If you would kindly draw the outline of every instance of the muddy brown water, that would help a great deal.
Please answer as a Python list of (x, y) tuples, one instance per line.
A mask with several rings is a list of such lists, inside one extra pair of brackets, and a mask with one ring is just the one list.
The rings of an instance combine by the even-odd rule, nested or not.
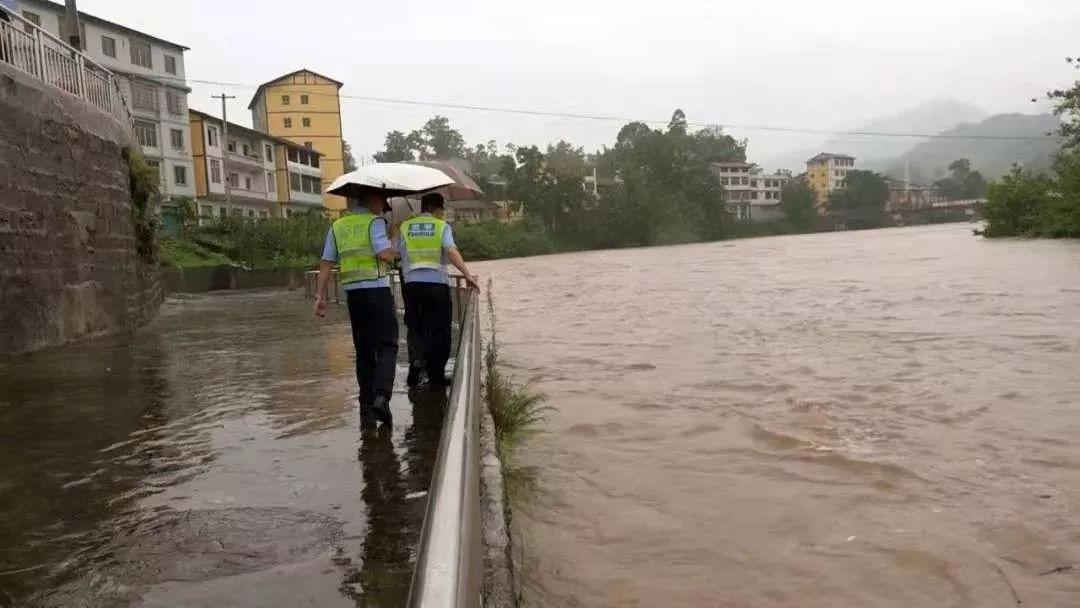
[(352, 344), (344, 308), (332, 306), (328, 320), (317, 324), (301, 292), (278, 291), (234, 292), (171, 298), (151, 325), (131, 336), (100, 339), (0, 362), (0, 606), (117, 606), (188, 607), (401, 606), (407, 596), (445, 405), (445, 395), (405, 392), (402, 359), (392, 432), (358, 433)]
[(524, 591), (528, 606), (890, 607), (939, 606), (1025, 606), (1080, 606), (1080, 242), (986, 241), (972, 237), (967, 224), (788, 237), (665, 248), (600, 252), (492, 262), (480, 268), (495, 281), (504, 358), (516, 375), (547, 394), (555, 410), (519, 455), (519, 463), (536, 476), (536, 490), (515, 499), (514, 520), (523, 537)]

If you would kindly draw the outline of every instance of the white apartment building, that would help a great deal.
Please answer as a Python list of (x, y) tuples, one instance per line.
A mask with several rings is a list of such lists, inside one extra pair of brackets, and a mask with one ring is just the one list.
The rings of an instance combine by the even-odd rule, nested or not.
[(712, 164), (712, 168), (724, 191), (724, 200), (729, 212), (739, 220), (763, 221), (782, 218), (783, 214), (780, 209), (782, 191), (792, 176), (787, 172), (778, 172), (774, 174), (764, 174), (761, 169), (752, 163), (742, 162), (719, 162)]
[(201, 221), (229, 216), (256, 219), (291, 216), (299, 211), (322, 211), (323, 199), (321, 192), (322, 173), (320, 165), (321, 155), (316, 151), (283, 139), (233, 123), (228, 123), (228, 135), (221, 119), (198, 110), (190, 110), (190, 128), (195, 170), (196, 200)]
[[(135, 133), (147, 162), (158, 169), (161, 179), (161, 191), (165, 198), (195, 197), (195, 187), (191, 143), (189, 139), (187, 99), (190, 90), (186, 83), (184, 53), (188, 48), (79, 11), (81, 42), (85, 54), (114, 73), (135, 119)], [(63, 34), (64, 5), (46, 0), (19, 0), (19, 9), (23, 17), (56, 36), (68, 40)]]

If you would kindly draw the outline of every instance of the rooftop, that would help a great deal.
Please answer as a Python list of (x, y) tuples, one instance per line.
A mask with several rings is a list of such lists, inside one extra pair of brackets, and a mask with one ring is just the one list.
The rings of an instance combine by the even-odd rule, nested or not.
[(833, 159), (855, 160), (855, 157), (849, 155), (832, 153), (821, 153), (807, 160), (808, 163), (827, 161)]
[(248, 109), (253, 108), (257, 99), (261, 96), (265, 88), (283, 79), (303, 73), (308, 73), (327, 80), (337, 85), (340, 90), (344, 83), (306, 68), (302, 68), (292, 72), (284, 74), (265, 82), (260, 85), (254, 94), (249, 104)]
[[(79, 12), (80, 20), (107, 26), (121, 31), (139, 36), (161, 44), (165, 44), (184, 51), (190, 50), (189, 47), (157, 37), (135, 29), (80, 11)], [(46, 6), (53, 10), (62, 14), (65, 9), (64, 4), (55, 2), (51, 0), (21, 0), (25, 5), (36, 6)]]
[[(245, 134), (271, 140), (277, 143), (283, 144), (290, 147), (305, 151), (316, 156), (325, 156), (316, 150), (300, 145), (295, 142), (231, 122), (228, 122), (229, 130), (235, 130)], [(221, 124), (222, 120), (214, 115), (194, 109), (189, 108), (189, 115), (196, 116)]]

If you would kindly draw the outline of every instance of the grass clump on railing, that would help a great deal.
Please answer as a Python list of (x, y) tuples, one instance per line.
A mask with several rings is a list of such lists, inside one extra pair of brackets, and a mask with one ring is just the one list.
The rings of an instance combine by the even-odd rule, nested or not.
[(490, 279), (487, 286), (487, 302), (490, 325), (490, 334), (485, 351), (485, 371), (484, 394), (493, 419), (498, 455), (507, 467), (517, 447), (526, 439), (537, 432), (539, 424), (543, 421), (546, 412), (553, 408), (544, 405), (545, 399), (544, 395), (532, 392), (515, 382), (500, 369), (499, 360), (500, 355), (497, 338), (497, 322), (492, 284)]

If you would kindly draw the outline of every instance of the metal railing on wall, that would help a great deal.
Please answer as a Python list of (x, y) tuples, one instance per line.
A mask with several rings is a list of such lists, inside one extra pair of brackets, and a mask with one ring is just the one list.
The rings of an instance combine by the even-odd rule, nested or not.
[(128, 127), (133, 127), (133, 118), (115, 76), (106, 68), (25, 18), (0, 6), (0, 11), (7, 19), (0, 18), (0, 61), (42, 81), (84, 100), (115, 117)]
[(482, 605), (483, 563), (480, 514), (480, 425), (481, 392), (480, 388), (481, 346), (477, 291), (462, 290), (463, 320), (449, 404), (444, 420), (436, 464), (433, 472), (415, 569), (413, 575), (408, 606), (415, 608), (478, 608)]
[[(480, 451), (481, 375), (481, 344), (478, 293), (468, 288), (464, 277), (451, 274), (451, 293), (460, 330), (451, 394), (444, 418), (437, 458), (429, 489), (428, 500), (410, 591), (408, 606), (430, 608), (478, 608), (482, 605), (483, 553), (481, 538)], [(344, 299), (336, 269), (331, 276), (329, 297), (337, 303)], [(312, 300), (317, 289), (318, 270), (305, 275), (305, 296)], [(392, 284), (400, 306), (400, 283), (395, 276)]]

